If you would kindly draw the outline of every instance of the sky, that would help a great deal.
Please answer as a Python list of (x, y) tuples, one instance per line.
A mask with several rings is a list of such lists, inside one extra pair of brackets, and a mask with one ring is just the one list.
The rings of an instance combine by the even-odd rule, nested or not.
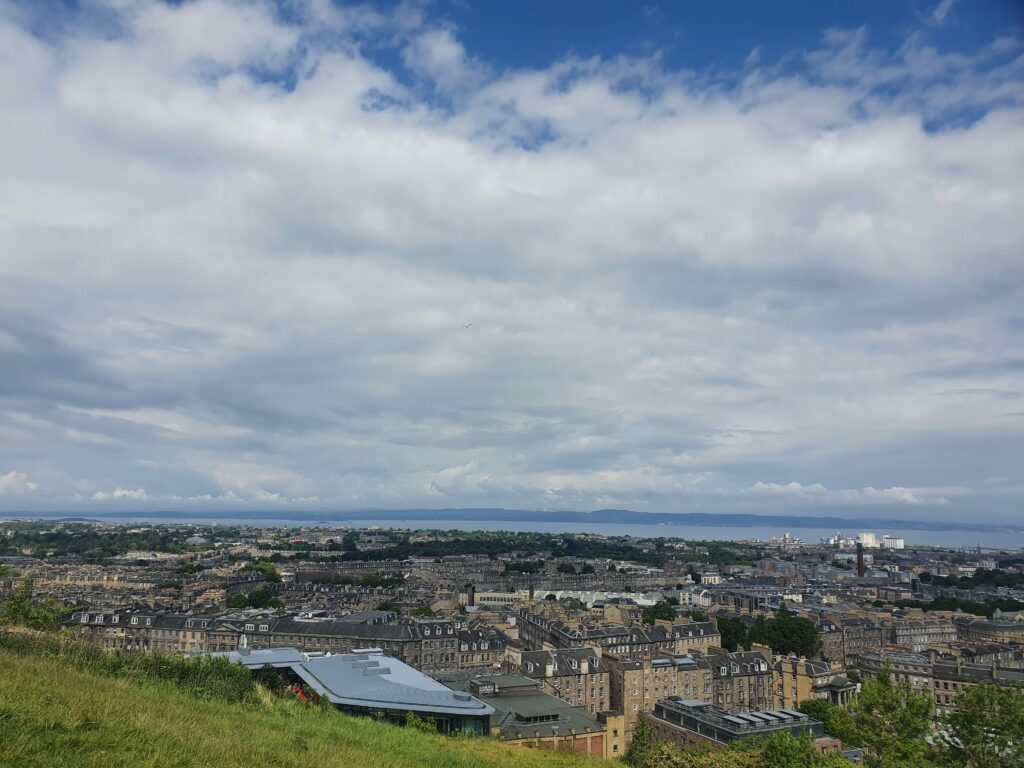
[(1024, 516), (1024, 5), (1009, 0), (844, 2), (397, 2), (361, 5), (314, 0), (272, 2), (119, 0), (0, 2), (0, 511), (293, 510), (474, 507), (788, 513), (1013, 523)]

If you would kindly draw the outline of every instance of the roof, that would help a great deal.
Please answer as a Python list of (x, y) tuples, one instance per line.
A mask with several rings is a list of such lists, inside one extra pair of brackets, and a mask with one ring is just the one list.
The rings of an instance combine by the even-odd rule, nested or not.
[(302, 653), (294, 648), (280, 648), (264, 651), (236, 652), (212, 654), (246, 666), (251, 669), (261, 668), (267, 664), (279, 668), (288, 668), (310, 687), (333, 704), (366, 709), (412, 710), (427, 713), (472, 716), (490, 716), (494, 711), (494, 707), (467, 693), (454, 691), (441, 683), (396, 659), (374, 652), (317, 656)]
[[(491, 727), (500, 729), (502, 738), (508, 740), (534, 738), (535, 731), (542, 738), (568, 735), (574, 731), (578, 734), (603, 732), (605, 728), (595, 715), (590, 714), (534, 687), (533, 681), (517, 675), (490, 676), (486, 679), (496, 684), (497, 690), (495, 695), (487, 696), (487, 702), (494, 705), (494, 713), (491, 717)], [(452, 685), (469, 691), (470, 681), (463, 681)]]

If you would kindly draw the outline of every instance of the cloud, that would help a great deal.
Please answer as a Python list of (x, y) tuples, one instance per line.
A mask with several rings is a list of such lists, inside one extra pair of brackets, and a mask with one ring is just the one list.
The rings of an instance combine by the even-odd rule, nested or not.
[(940, 24), (944, 23), (949, 15), (957, 4), (958, 0), (940, 0), (940, 1), (932, 12), (932, 18), (936, 24)]
[(1024, 59), (1005, 36), (975, 50), (945, 50), (923, 25), (893, 49), (878, 48), (867, 29), (829, 30), (815, 48), (774, 60), (764, 48), (735, 71), (673, 71), (659, 56), (564, 56), (535, 66), (502, 69), (419, 3), (384, 11), (308, 1), (283, 14), (269, 3), (179, 3), (89, 3), (62, 23), (34, 18), (31, 6), (0, 5), (0, 109), (19, 118), (0, 125), (0, 466), (17, 467), (40, 485), (0, 505), (95, 509), (115, 500), (141, 508), (449, 506), (580, 507), (625, 505), (657, 511), (867, 507), (1013, 520), (1024, 490), (986, 479), (1016, 476), (1024, 439), (1014, 394), (1023, 391), (1024, 228), (1017, 210), (1024, 195)]
[(127, 490), (122, 488), (118, 488), (111, 492), (99, 491), (92, 494), (92, 499), (98, 501), (122, 500), (141, 501), (148, 499), (149, 497), (144, 489)]
[(948, 495), (962, 493), (968, 489), (958, 488), (949, 489), (892, 487), (884, 489), (877, 489), (869, 486), (862, 489), (830, 489), (819, 483), (804, 485), (794, 481), (785, 484), (768, 483), (758, 481), (748, 490), (755, 495), (780, 496), (809, 502), (848, 505), (874, 505), (882, 503), (908, 504), (912, 505), (929, 504), (944, 505), (949, 504)]
[(0, 476), (0, 496), (17, 495), (33, 492), (38, 490), (37, 484), (29, 480), (25, 473), (14, 470)]

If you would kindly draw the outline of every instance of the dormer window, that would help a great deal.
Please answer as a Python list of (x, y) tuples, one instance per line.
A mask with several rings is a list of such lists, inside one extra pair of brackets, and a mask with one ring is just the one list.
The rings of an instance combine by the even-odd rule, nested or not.
[(269, 625), (265, 624), (261, 624), (259, 627), (259, 631), (264, 632), (270, 631), (269, 630)]
[(203, 621), (201, 624), (201, 628), (203, 629), (207, 628), (208, 624), (208, 621)]
[(153, 619), (148, 617), (146, 619), (146, 625), (151, 627)]
[(249, 632), (254, 631), (255, 627), (255, 625), (251, 623), (247, 623), (246, 625), (245, 623), (245, 631)]
[(83, 613), (80, 619), (81, 623), (88, 623), (90, 617), (88, 613)]
[(116, 624), (119, 623), (119, 615), (116, 614), (112, 616), (112, 623)]
[(138, 625), (139, 621), (138, 617), (132, 617), (130, 621), (131, 625)]
[(193, 621), (191, 620), (186, 620), (185, 624), (186, 628), (191, 628), (193, 625)]

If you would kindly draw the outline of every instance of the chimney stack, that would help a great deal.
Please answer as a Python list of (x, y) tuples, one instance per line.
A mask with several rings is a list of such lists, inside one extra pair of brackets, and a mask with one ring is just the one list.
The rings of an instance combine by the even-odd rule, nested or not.
[(857, 574), (858, 578), (865, 578), (864, 550), (863, 543), (858, 542), (856, 551), (857, 553)]

